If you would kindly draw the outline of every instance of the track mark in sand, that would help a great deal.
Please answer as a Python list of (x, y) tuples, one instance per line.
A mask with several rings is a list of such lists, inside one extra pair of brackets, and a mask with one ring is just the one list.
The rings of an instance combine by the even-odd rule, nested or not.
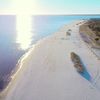
[(44, 62), (46, 65), (45, 69), (51, 72), (55, 72), (56, 70), (56, 66), (55, 68), (56, 64), (56, 60), (54, 58), (56, 57), (53, 57), (52, 52), (54, 52), (54, 49), (49, 50), (51, 51), (47, 50), (49, 51), (46, 57), (45, 58)]
[(76, 45), (77, 47), (81, 48), (82, 46), (81, 47), (82, 44), (79, 38), (75, 37), (70, 38), (72, 39), (72, 43)]
[(69, 40), (69, 38), (61, 37), (63, 38), (59, 38), (62, 40)]
[(50, 56), (46, 58), (46, 64), (48, 68), (47, 67), (48, 71), (55, 72), (56, 70), (55, 64), (56, 64), (55, 60), (54, 59), (53, 60)]
[(93, 80), (90, 81), (92, 86), (92, 88), (90, 85), (91, 89), (92, 89), (96, 88), (100, 93), (100, 85), (97, 84), (97, 83), (100, 79), (100, 73), (98, 69), (97, 72)]

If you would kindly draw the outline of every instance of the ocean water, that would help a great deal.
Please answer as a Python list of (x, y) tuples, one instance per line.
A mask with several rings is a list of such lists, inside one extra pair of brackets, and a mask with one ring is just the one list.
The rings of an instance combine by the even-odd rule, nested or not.
[[(85, 20), (92, 18), (100, 18), (100, 15), (96, 16), (98, 15), (88, 16), (90, 15), (77, 16), (79, 15), (73, 16), (65, 16), (63, 15), (59, 16), (61, 15), (57, 16), (56, 15), (54, 16), (49, 16), (51, 15), (47, 16), (49, 15), (46, 15), (42, 16), (34, 16), (33, 19), (32, 24), (33, 22), (32, 27), (33, 30), (32, 31), (37, 34), (34, 35), (35, 39), (35, 41), (40, 39), (48, 35), (51, 35), (55, 32), (60, 28), (63, 26), (76, 20), (87, 19)], [(35, 22), (35, 26), (34, 24)]]
[[(31, 20), (31, 24), (30, 28), (31, 30), (27, 29), (30, 27), (26, 25), (24, 25), (19, 27), (19, 30), (18, 31), (16, 27), (18, 27), (17, 25), (21, 25), (20, 24), (20, 23), (21, 20), (18, 21), (19, 23), (19, 24), (17, 24), (17, 17), (16, 15), (0, 15), (0, 90), (4, 89), (10, 81), (11, 80), (10, 76), (15, 68), (16, 68), (16, 65), (22, 56), (28, 51), (31, 46), (41, 39), (47, 36), (51, 35), (55, 32), (61, 27), (66, 24), (70, 23), (76, 20), (86, 19), (93, 18), (100, 18), (100, 15), (86, 16), (88, 15), (78, 16), (67, 16), (63, 15), (55, 16), (57, 15), (51, 16), (46, 15), (36, 16), (30, 16)], [(28, 23), (27, 21), (26, 23)]]

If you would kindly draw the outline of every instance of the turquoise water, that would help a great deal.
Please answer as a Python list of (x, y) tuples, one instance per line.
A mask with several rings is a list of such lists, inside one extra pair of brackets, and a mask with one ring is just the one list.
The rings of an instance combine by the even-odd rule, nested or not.
[[(61, 27), (66, 24), (67, 24), (76, 20), (84, 19), (95, 18), (100, 18), (100, 15), (90, 16), (85, 16), (87, 15), (81, 16), (32, 16), (32, 21), (31, 38), (30, 40), (31, 44), (28, 48), (24, 49), (19, 48), (21, 44), (20, 42), (18, 43), (17, 44), (16, 39), (18, 35), (18, 31), (16, 29), (16, 17), (18, 16), (8, 15), (0, 15), (0, 90), (1, 90), (8, 84), (11, 79), (10, 76), (12, 72), (15, 68), (18, 61), (25, 53), (29, 48), (30, 46), (34, 44), (39, 40), (49, 35), (51, 35), (55, 32)], [(27, 35), (29, 35), (28, 32)], [(23, 36), (24, 38), (24, 33)], [(22, 34), (21, 32), (20, 34)]]
[[(34, 16), (33, 19), (34, 19), (33, 22), (32, 30), (35, 35), (34, 37), (36, 38), (33, 40), (33, 44), (34, 42), (34, 41), (38, 40), (48, 35), (50, 35), (54, 33), (55, 32), (64, 25), (72, 22), (76, 20), (86, 19), (95, 18), (100, 18), (100, 15), (96, 16), (98, 15), (91, 16), (87, 15), (89, 16), (84, 15), (82, 16), (55, 16), (57, 15), (53, 16), (48, 15), (50, 16), (46, 15), (48, 16), (43, 15), (45, 16)], [(35, 22), (35, 26), (34, 24)]]

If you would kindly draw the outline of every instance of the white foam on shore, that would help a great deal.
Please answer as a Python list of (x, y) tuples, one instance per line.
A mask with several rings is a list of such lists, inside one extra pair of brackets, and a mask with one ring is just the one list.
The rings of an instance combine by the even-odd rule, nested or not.
[[(100, 63), (98, 59), (96, 59), (96, 58), (90, 50), (82, 40), (79, 34), (79, 26), (84, 22), (82, 21), (76, 21), (63, 27), (57, 32), (51, 36), (44, 39), (38, 42), (28, 55), (22, 62), (21, 68), (22, 68), (20, 72), (16, 73), (19, 74), (15, 78), (14, 82), (9, 90), (5, 99), (6, 100), (99, 100), (100, 96), (100, 90), (99, 92), (100, 84), (100, 67), (99, 69)], [(82, 59), (86, 67), (86, 68), (90, 75), (92, 79), (93, 84), (79, 74), (77, 72), (73, 66), (73, 65), (70, 58), (70, 52), (74, 52), (78, 54)], [(69, 30), (67, 29), (71, 29), (71, 36), (67, 36), (66, 33)], [(78, 25), (75, 24), (79, 23), (78, 24)]]

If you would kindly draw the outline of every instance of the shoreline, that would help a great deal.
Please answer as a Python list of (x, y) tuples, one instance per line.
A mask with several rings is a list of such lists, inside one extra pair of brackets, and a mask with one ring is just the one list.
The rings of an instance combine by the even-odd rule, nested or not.
[[(20, 62), (19, 66), (21, 66), (21, 68), (18, 73), (16, 73), (15, 77), (13, 79), (9, 87), (8, 87), (8, 90), (7, 93), (4, 93), (4, 100), (16, 100), (16, 97), (14, 97), (14, 95), (16, 96), (18, 96), (19, 99), (17, 99), (17, 100), (21, 100), (21, 96), (23, 96), (23, 91), (25, 92), (24, 96), (27, 97), (27, 95), (31, 95), (28, 97), (29, 100), (31, 100), (32, 98), (35, 98), (35, 97), (38, 98), (38, 100), (41, 100), (38, 98), (38, 95), (34, 95), (34, 96), (32, 96), (32, 91), (34, 91), (33, 93), (35, 93), (35, 88), (37, 92), (36, 93), (40, 93), (40, 97), (42, 97), (41, 93), (42, 93), (42, 87), (44, 87), (45, 90), (44, 93), (46, 93), (45, 91), (49, 90), (49, 87), (48, 86), (50, 86), (52, 89), (53, 90), (54, 87), (54, 91), (57, 92), (56, 90), (58, 86), (58, 92), (60, 92), (59, 89), (61, 89), (62, 90), (61, 94), (57, 95), (58, 96), (58, 100), (61, 100), (61, 98), (59, 98), (59, 96), (63, 96), (63, 94), (66, 94), (66, 92), (64, 92), (65, 90), (62, 89), (66, 88), (66, 85), (64, 83), (67, 83), (68, 84), (70, 82), (66, 81), (66, 78), (69, 80), (69, 78), (68, 77), (70, 74), (69, 73), (70, 72), (70, 68), (72, 70), (73, 73), (72, 73), (72, 79), (70, 79), (71, 82), (70, 84), (72, 84), (72, 86), (74, 81), (77, 83), (78, 85), (81, 86), (79, 83), (81, 83), (82, 80), (82, 85), (83, 83), (86, 84), (86, 89), (88, 88), (88, 91), (90, 91), (89, 87), (87, 87), (88, 86), (88, 83), (90, 85), (91, 83), (88, 82), (88, 81), (83, 81), (80, 77), (78, 77), (78, 75), (76, 74), (76, 72), (74, 72), (74, 69), (70, 62), (69, 56), (66, 58), (67, 55), (66, 55), (66, 53), (69, 54), (71, 51), (75, 50), (75, 52), (79, 53), (82, 56), (82, 58), (84, 58), (85, 62), (88, 62), (85, 60), (85, 57), (88, 54), (89, 56), (94, 57), (93, 55), (92, 56), (89, 50), (87, 50), (87, 52), (83, 50), (83, 51), (80, 51), (81, 50), (84, 48), (82, 46), (84, 46), (85, 50), (87, 47), (84, 45), (83, 41), (79, 40), (79, 42), (82, 42), (83, 43), (82, 46), (80, 46), (80, 43), (79, 44), (77, 38), (80, 39), (80, 37), (76, 37), (76, 34), (73, 34), (73, 31), (74, 33), (77, 33), (78, 31), (76, 28), (78, 28), (80, 26), (80, 24), (82, 24), (83, 21), (80, 22), (80, 21), (77, 21), (67, 25), (64, 25), (58, 32), (56, 32), (52, 35), (45, 38), (44, 39), (42, 39), (35, 44), (35, 47), (33, 46), (30, 51), (30, 50), (28, 55), (26, 54), (26, 58), (23, 57), (23, 59)], [(71, 28), (72, 31), (71, 31), (71, 36), (66, 36), (66, 31), (68, 31), (69, 28)], [(94, 73), (92, 69), (94, 69), (92, 64), (92, 69), (88, 66), (88, 69), (90, 69), (90, 71), (92, 75), (95, 76), (96, 73)], [(50, 97), (52, 97), (52, 100), (54, 100), (55, 96), (54, 97), (51, 90), (47, 92), (47, 93), (52, 94)], [(78, 78), (78, 80), (80, 80), (79, 83), (75, 81), (74, 76), (73, 75), (75, 75)], [(97, 66), (99, 66), (99, 62), (97, 62), (97, 60), (94, 59), (97, 62)], [(81, 96), (78, 96), (78, 94), (77, 93), (75, 93), (80, 99)], [(58, 84), (57, 86), (54, 83), (59, 83), (60, 82), (60, 84)], [(37, 83), (39, 80), (41, 84)], [(43, 85), (45, 83), (47, 86), (45, 85), (46, 87), (44, 87), (44, 85)], [(77, 47), (78, 49), (80, 48), (80, 50), (78, 50), (76, 49)], [(25, 88), (23, 88), (28, 85), (28, 87)], [(47, 94), (46, 95), (48, 95), (48, 97), (45, 98), (49, 98), (49, 95)], [(43, 86), (40, 87), (41, 84), (42, 84)], [(22, 98), (26, 100), (27, 98)], [(74, 90), (72, 89), (74, 94)], [(65, 75), (68, 74), (68, 76)], [(48, 81), (51, 81), (48, 83)], [(52, 83), (52, 81), (55, 81)], [(55, 86), (52, 88), (52, 86)], [(94, 91), (96, 91), (95, 88)], [(30, 93), (27, 92), (30, 91)], [(41, 91), (41, 92), (38, 92), (38, 91)], [(78, 25), (76, 25), (78, 23)], [(22, 65), (20, 65), (21, 63)], [(69, 68), (68, 66), (70, 66)], [(67, 70), (69, 70), (69, 72)], [(58, 77), (60, 77), (60, 79)], [(23, 89), (25, 89), (25, 91)], [(26, 93), (27, 95), (25, 95)], [(64, 98), (63, 100), (65, 100)], [(70, 44), (70, 47), (69, 44)], [(51, 83), (51, 84), (48, 84)], [(79, 89), (78, 87), (77, 88)], [(54, 94), (56, 95), (55, 93)], [(57, 96), (56, 99), (57, 99)], [(69, 99), (72, 100), (72, 99)], [(55, 88), (56, 87), (56, 89)], [(44, 94), (43, 95), (44, 96)]]
[[(16, 79), (13, 77), (16, 77), (18, 72), (23, 68), (20, 67), (22, 63), (20, 62), (23, 62), (23, 58), (24, 60), (26, 55), (29, 56), (27, 54), (31, 53), (32, 50), (36, 45), (41, 44), (42, 40), (43, 42), (44, 40), (49, 38), (53, 36), (55, 34), (49, 34), (51, 35), (46, 35), (48, 36), (44, 37), (39, 40), (38, 40), (34, 43), (32, 43), (34, 44), (30, 46), (32, 47), (28, 48), (30, 49), (26, 51), (24, 55), (21, 56), (16, 65), (14, 69), (14, 71), (13, 69), (10, 75), (11, 80), (10, 81), (6, 87), (7, 88), (2, 89), (4, 90), (0, 92), (0, 100), (1, 100), (3, 94), (4, 96), (5, 92), (9, 91), (8, 87), (9, 88), (10, 88), (13, 81), (14, 80)], [(59, 30), (64, 26), (66, 25), (63, 25), (63, 26), (59, 28)], [(53, 32), (56, 33), (56, 32), (57, 31)], [(26, 57), (26, 59), (27, 59), (27, 58)], [(18, 66), (19, 66), (19, 67), (18, 68)]]
[[(19, 73), (22, 69), (22, 66), (21, 68), (22, 64), (21, 66), (22, 63), (25, 58), (28, 59), (25, 57), (29, 55), (28, 54), (32, 53), (29, 51), (33, 51), (31, 50), (33, 49), (35, 45), (37, 45), (42, 44), (40, 43), (47, 39), (55, 35), (56, 33), (55, 31), (54, 34), (49, 35), (45, 37), (42, 39), (41, 39), (31, 46), (31, 48), (23, 55), (21, 55), (23, 56), (19, 58), (21, 59), (19, 59), (17, 64), (16, 65), (15, 69), (13, 70), (16, 70), (12, 73), (11, 74), (10, 79), (11, 77), (11, 80), (6, 87), (5, 89), (4, 87), (4, 90), (0, 92), (0, 100), (5, 97), (5, 96), (11, 87), (11, 86), (13, 83), (13, 81), (17, 80), (15, 78), (17, 77), (18, 71)], [(68, 25), (69, 24), (67, 24), (63, 25), (61, 28), (60, 27), (58, 31), (62, 30), (64, 26)], [(73, 23), (78, 22), (76, 21), (72, 21), (74, 22), (70, 22)], [(19, 66), (19, 67), (18, 68), (18, 66)]]
[(13, 73), (12, 72), (10, 78), (12, 79), (10, 81), (6, 87), (5, 89), (4, 87), (4, 90), (0, 92), (0, 100), (6, 100), (4, 99), (7, 94), (9, 90), (12, 86), (14, 84), (14, 80), (15, 82), (17, 77), (18, 79), (19, 75), (17, 74), (21, 73), (22, 69), (22, 65), (24, 60), (27, 59), (28, 55), (30, 55), (32, 49), (34, 48), (35, 44), (33, 44), (29, 50), (23, 55), (22, 55), (18, 61), (18, 63), (17, 63)]

